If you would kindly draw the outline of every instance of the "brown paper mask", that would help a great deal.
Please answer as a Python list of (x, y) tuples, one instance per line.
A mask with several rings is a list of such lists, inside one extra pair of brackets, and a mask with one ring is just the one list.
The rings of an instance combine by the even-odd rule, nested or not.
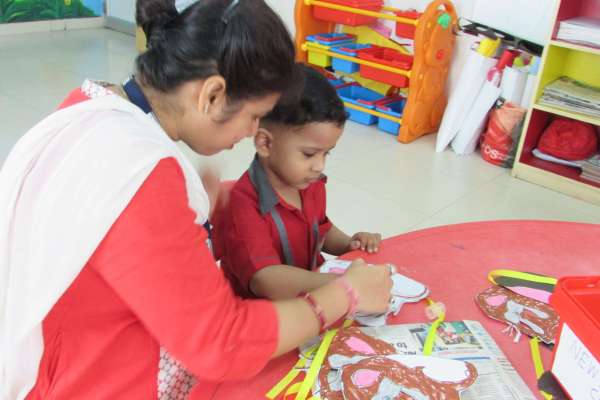
[(397, 353), (392, 345), (384, 341), (379, 340), (362, 332), (358, 327), (352, 327), (342, 330), (335, 336), (328, 350), (328, 357), (325, 361), (318, 375), (321, 398), (331, 400), (342, 400), (343, 396), (341, 390), (339, 379), (336, 372), (332, 369), (330, 362), (331, 357), (340, 359), (344, 357), (350, 358), (359, 356), (389, 355)]
[(539, 301), (520, 295), (500, 286), (492, 286), (476, 296), (475, 300), (478, 305), (486, 315), (493, 319), (505, 322), (509, 325), (506, 330), (510, 335), (514, 329), (516, 332), (515, 342), (519, 340), (521, 332), (531, 337), (537, 337), (546, 343), (554, 343), (559, 321), (559, 317), (552, 307)]
[(461, 361), (428, 356), (379, 356), (365, 359), (342, 368), (343, 399), (348, 400), (383, 399), (418, 399), (441, 400), (459, 400), (461, 392), (473, 384), (478, 376), (476, 369), (472, 364)]

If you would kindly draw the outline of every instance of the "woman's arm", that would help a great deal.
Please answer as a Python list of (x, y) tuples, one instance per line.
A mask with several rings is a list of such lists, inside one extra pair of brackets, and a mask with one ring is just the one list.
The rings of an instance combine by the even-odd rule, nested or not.
[[(390, 269), (388, 265), (367, 266), (362, 259), (356, 259), (344, 275), (344, 277), (357, 294), (358, 299), (357, 310), (366, 313), (380, 313), (386, 311), (388, 307), (392, 282), (390, 278)], [(295, 348), (317, 334), (320, 328), (319, 320), (312, 309), (305, 300), (297, 299), (275, 303), (279, 320), (279, 340), (273, 356), (277, 356)], [(318, 305), (323, 309), (325, 320), (328, 324), (335, 322), (346, 314), (350, 305), (350, 299), (344, 286), (333, 281), (311, 292)]]
[(257, 297), (275, 300), (280, 300), (291, 299), (297, 296), (302, 292), (307, 292), (318, 288), (334, 280), (334, 279), (340, 275), (320, 273), (306, 270), (301, 268), (288, 265), (273, 265), (262, 269), (256, 272), (253, 276), (250, 282), (250, 289)]

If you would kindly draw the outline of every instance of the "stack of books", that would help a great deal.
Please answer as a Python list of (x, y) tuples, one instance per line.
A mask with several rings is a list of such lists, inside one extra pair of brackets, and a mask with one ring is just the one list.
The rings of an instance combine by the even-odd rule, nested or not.
[(595, 46), (600, 46), (600, 21), (596, 19), (587, 17), (577, 17), (561, 21), (557, 35), (557, 39)]
[(598, 154), (586, 160), (581, 163), (581, 167), (582, 171), (581, 174), (581, 178), (597, 183), (600, 183), (600, 154)]
[(543, 105), (554, 107), (596, 118), (600, 118), (600, 88), (594, 87), (572, 79), (566, 76), (562, 76), (549, 84), (544, 88), (542, 96), (538, 102)]

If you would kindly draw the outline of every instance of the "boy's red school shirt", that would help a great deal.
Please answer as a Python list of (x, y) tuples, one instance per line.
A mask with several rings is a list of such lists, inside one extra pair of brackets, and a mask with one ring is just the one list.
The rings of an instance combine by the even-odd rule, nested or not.
[(224, 207), (216, 211), (213, 218), (212, 241), (215, 257), (220, 260), (222, 269), (232, 284), (236, 293), (243, 297), (254, 297), (249, 288), (250, 282), (255, 273), (264, 268), (275, 265), (287, 264), (282, 242), (276, 223), (271, 212), (274, 208), (280, 216), (283, 223), (295, 266), (309, 270), (322, 264), (324, 259), (320, 252), (325, 236), (333, 226), (326, 214), (326, 178), (324, 177), (300, 192), (302, 203), (302, 211), (287, 203), (274, 191), (259, 161), (256, 157), (250, 167), (234, 185), (230, 191), (228, 202)]
[[(204, 228), (194, 223), (195, 213), (189, 208), (183, 172), (175, 159), (169, 158), (160, 161), (114, 224), (83, 269), (43, 321), (44, 352), (40, 363), (37, 381), (27, 399), (94, 399), (107, 398), (148, 399), (157, 398), (164, 371), (173, 365), (173, 360), (164, 358), (163, 348), (177, 359), (193, 377), (178, 380), (177, 386), (194, 385), (188, 398), (206, 398), (215, 385), (206, 382), (249, 378), (261, 370), (275, 351), (278, 338), (278, 322), (274, 305), (265, 301), (242, 301), (234, 296), (230, 286), (217, 266), (206, 244), (207, 234)], [(89, 99), (79, 90), (72, 93), (62, 107)]]

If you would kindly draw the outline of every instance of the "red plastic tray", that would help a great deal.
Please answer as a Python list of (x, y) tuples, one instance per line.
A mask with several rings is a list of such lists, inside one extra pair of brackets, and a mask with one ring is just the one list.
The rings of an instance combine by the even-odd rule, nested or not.
[[(356, 14), (349, 12), (331, 9), (320, 6), (313, 6), (313, 17), (317, 19), (342, 24), (352, 26), (368, 25), (374, 23), (377, 18), (373, 17)], [(329, 3), (337, 4), (360, 9), (378, 12), (380, 11), (383, 4), (383, 0), (328, 0)]]
[[(416, 25), (407, 24), (399, 22), (396, 22), (396, 35), (403, 38), (414, 39), (415, 34), (416, 30)], [(423, 14), (415, 10), (404, 10), (402, 11), (396, 11), (396, 16), (413, 19), (417, 19)]]
[[(374, 46), (370, 48), (358, 51), (358, 57), (365, 60), (392, 67), (404, 70), (411, 70), (413, 62), (413, 57), (402, 53), (394, 49), (378, 46)], [(408, 86), (409, 80), (407, 76), (364, 65), (360, 65), (360, 73), (363, 77), (375, 80), (401, 88)]]

